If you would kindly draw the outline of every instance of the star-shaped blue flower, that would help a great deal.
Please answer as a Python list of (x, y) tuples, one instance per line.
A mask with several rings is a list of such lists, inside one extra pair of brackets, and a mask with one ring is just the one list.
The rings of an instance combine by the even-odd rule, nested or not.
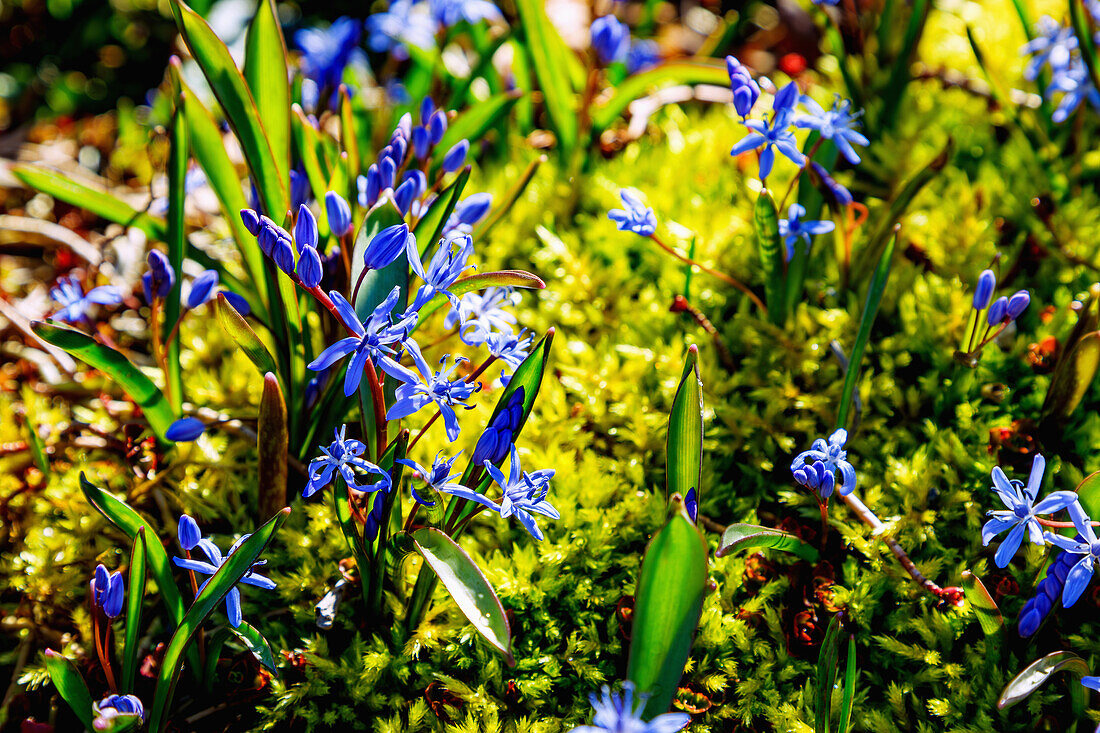
[(418, 256), (409, 258), (410, 266), (425, 283), (418, 290), (412, 306), (410, 310), (418, 311), (437, 294), (444, 294), (454, 308), (459, 305), (459, 298), (448, 290), (466, 270), (472, 267), (468, 262), (473, 253), (472, 237), (462, 234), (454, 237), (446, 237), (441, 241), (426, 270), (423, 266)]
[(811, 237), (833, 231), (835, 227), (834, 222), (825, 220), (804, 221), (800, 218), (806, 214), (805, 208), (799, 204), (794, 203), (790, 206), (788, 218), (779, 220), (779, 233), (784, 239), (787, 249), (787, 258), (788, 262), (793, 256), (795, 243), (799, 238), (803, 239), (808, 248), (811, 242)]
[(1063, 607), (1069, 608), (1077, 601), (1087, 587), (1093, 576), (1096, 561), (1100, 556), (1100, 543), (1089, 518), (1079, 503), (1075, 501), (1067, 507), (1075, 529), (1084, 541), (1055, 534), (1048, 531), (1044, 533), (1044, 539), (1049, 543), (1056, 546), (1069, 553), (1081, 556), (1068, 573), (1062, 595)]
[[(835, 472), (840, 470), (841, 480), (839, 494), (844, 497), (855, 489), (857, 479), (855, 470), (851, 463), (846, 460), (846, 452), (843, 447), (847, 439), (847, 431), (839, 428), (826, 440), (816, 439), (809, 450), (798, 454), (791, 464), (790, 468), (796, 480), (806, 485), (803, 475), (807, 469), (807, 464), (821, 463), (825, 472), (833, 475), (834, 481), (829, 483), (827, 491), (831, 493), (835, 478)], [(819, 480), (819, 486), (826, 487), (823, 476)], [(814, 471), (820, 473), (820, 470), (814, 467)], [(822, 495), (823, 500), (828, 495)]]
[(549, 483), (555, 472), (551, 469), (538, 470), (530, 473), (522, 470), (516, 447), (513, 443), (510, 450), (510, 460), (509, 475), (506, 480), (501, 470), (488, 460), (483, 464), (493, 479), (504, 493), (499, 504), (481, 495), (465, 496), (499, 513), (502, 519), (514, 515), (534, 538), (541, 541), (544, 536), (533, 515), (536, 514), (556, 519), (560, 518), (560, 514), (546, 499), (548, 493)]
[(860, 163), (860, 159), (852, 145), (868, 146), (870, 140), (853, 128), (860, 113), (852, 113), (850, 101), (837, 98), (832, 108), (826, 111), (814, 100), (807, 96), (802, 96), (801, 101), (810, 114), (797, 116), (794, 123), (796, 127), (818, 130), (822, 139), (831, 140), (848, 161), (854, 165)]
[(1078, 39), (1073, 29), (1063, 25), (1050, 16), (1044, 15), (1038, 20), (1036, 37), (1020, 48), (1020, 55), (1032, 55), (1023, 74), (1028, 81), (1035, 81), (1044, 65), (1049, 65), (1052, 71), (1056, 73), (1069, 68), (1073, 59), (1073, 52), (1079, 47)]
[(608, 211), (608, 218), (615, 222), (618, 229), (622, 231), (631, 231), (641, 236), (649, 237), (655, 232), (657, 223), (653, 210), (645, 206), (639, 197), (632, 191), (628, 189), (622, 189), (619, 194), (624, 205), (624, 209), (613, 208)]
[(461, 298), (457, 307), (453, 307), (447, 314), (444, 324), (447, 329), (459, 328), (461, 341), (470, 346), (478, 346), (484, 343), (494, 331), (511, 331), (517, 323), (516, 316), (506, 308), (516, 304), (517, 298), (512, 288), (495, 286), (486, 289), (481, 293), (474, 292), (468, 293)]
[(791, 122), (798, 96), (796, 84), (792, 82), (777, 93), (774, 103), (770, 127), (767, 120), (748, 120), (742, 123), (752, 131), (739, 141), (731, 150), (731, 155), (736, 156), (764, 146), (760, 154), (759, 171), (761, 180), (765, 180), (773, 168), (776, 149), (799, 167), (805, 163), (805, 158), (799, 150), (791, 128)]
[[(461, 451), (450, 458), (442, 458), (442, 450), (435, 457), (430, 470), (410, 459), (398, 459), (397, 463), (407, 466), (415, 471), (427, 487), (439, 493), (452, 494), (469, 491), (455, 480), (461, 476), (461, 472), (452, 473), (452, 466), (463, 451)], [(416, 501), (426, 506), (434, 506), (436, 502), (425, 499), (415, 489), (411, 489), (413, 497)]]
[(994, 558), (995, 564), (1001, 568), (1006, 567), (1021, 545), (1025, 531), (1033, 544), (1044, 545), (1043, 529), (1035, 517), (1062, 510), (1076, 502), (1076, 493), (1068, 491), (1056, 491), (1036, 503), (1036, 499), (1045, 473), (1045, 458), (1040, 454), (1036, 454), (1026, 487), (1020, 480), (1010, 480), (999, 466), (992, 469), (993, 490), (1008, 509), (987, 512), (992, 518), (982, 527), (982, 546), (987, 546), (993, 537), (1007, 530), (1012, 529), (1000, 546)]
[(628, 681), (623, 683), (622, 695), (615, 695), (606, 684), (602, 689), (602, 699), (594, 694), (590, 695), (590, 702), (595, 711), (593, 718), (593, 725), (584, 725), (573, 728), (570, 733), (675, 733), (690, 724), (691, 716), (685, 713), (665, 713), (658, 715), (647, 722), (643, 720), (642, 715), (648, 695), (638, 695), (635, 703), (635, 685)]
[[(247, 534), (236, 541), (224, 557), (217, 546), (209, 539), (199, 539), (195, 546), (202, 550), (208, 561), (197, 560), (190, 558), (173, 557), (173, 561), (178, 567), (212, 577), (224, 563), (251, 535)], [(226, 611), (231, 625), (235, 628), (239, 626), (242, 620), (241, 598), (239, 589), (236, 584), (225, 597)], [(255, 569), (267, 563), (264, 559), (253, 564), (238, 583), (270, 590), (277, 588), (275, 582), (266, 577), (255, 574)], [(200, 593), (209, 579), (199, 586)]]
[[(317, 491), (329, 485), (334, 472), (338, 472), (349, 488), (363, 492), (380, 490), (387, 493), (390, 489), (391, 480), (388, 472), (361, 457), (366, 450), (365, 444), (358, 440), (346, 438), (346, 425), (342, 425), (338, 432), (334, 429), (334, 441), (327, 446), (320, 446), (322, 455), (312, 460), (308, 468), (309, 480), (302, 494), (305, 499), (311, 496)], [(361, 484), (357, 471), (375, 475), (381, 477), (381, 481), (368, 485)]]
[(456, 405), (472, 409), (464, 402), (479, 389), (480, 385), (468, 383), (463, 379), (450, 379), (458, 364), (467, 361), (464, 357), (455, 357), (448, 366), (447, 361), (450, 355), (445, 355), (441, 361), (442, 367), (437, 371), (433, 371), (424, 358), (418, 346), (412, 341), (407, 341), (405, 345), (422, 377), (414, 377), (397, 388), (395, 401), (386, 414), (387, 420), (396, 420), (415, 413), (428, 404), (434, 402), (441, 412), (449, 441), (456, 440), (461, 429), (454, 409)]
[(74, 276), (60, 278), (55, 287), (50, 290), (50, 297), (63, 307), (51, 316), (50, 320), (72, 323), (88, 320), (88, 310), (94, 305), (117, 305), (123, 301), (123, 294), (118, 288), (111, 286), (98, 286), (85, 293), (78, 279)]

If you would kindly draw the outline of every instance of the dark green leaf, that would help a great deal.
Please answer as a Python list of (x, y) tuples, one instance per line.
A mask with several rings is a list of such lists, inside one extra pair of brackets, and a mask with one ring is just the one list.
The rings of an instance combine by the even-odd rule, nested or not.
[(668, 710), (688, 659), (693, 635), (698, 625), (707, 579), (707, 544), (684, 510), (682, 498), (677, 495), (672, 498), (672, 515), (667, 524), (653, 537), (646, 551), (636, 589), (627, 676), (642, 693), (651, 695), (645, 706), (643, 718), (650, 719)]
[(46, 667), (51, 680), (61, 696), (88, 731), (94, 730), (92, 710), (93, 700), (86, 684), (72, 661), (51, 649), (45, 649)]
[(136, 367), (121, 353), (94, 340), (91, 336), (72, 328), (40, 322), (33, 325), (34, 333), (47, 342), (58, 347), (92, 367), (99, 370), (116, 382), (137, 405), (141, 408), (157, 436), (163, 439), (165, 432), (175, 419), (176, 415), (160, 390)]
[(701, 494), (702, 447), (703, 429), (703, 396), (698, 364), (698, 347), (692, 344), (688, 350), (683, 371), (670, 413), (666, 443), (666, 499), (676, 493), (686, 497), (693, 488), (698, 502)]
[(997, 709), (1002, 710), (1023, 700), (1047, 682), (1052, 675), (1060, 671), (1067, 671), (1078, 676), (1087, 675), (1089, 671), (1088, 663), (1072, 652), (1060, 651), (1046, 655), (1032, 663), (1007, 684), (997, 702)]
[(774, 549), (790, 552), (809, 562), (816, 562), (818, 558), (818, 551), (792, 534), (784, 531), (767, 527), (749, 524), (738, 523), (728, 526), (724, 533), (716, 557), (722, 557), (738, 550), (751, 549)]
[(504, 655), (505, 660), (509, 666), (514, 666), (515, 662), (511, 652), (511, 632), (505, 613), (495, 592), (479, 568), (460, 546), (444, 533), (434, 528), (422, 528), (410, 533), (416, 549), (436, 574), (459, 608), (483, 638)]
[(246, 621), (242, 621), (241, 625), (235, 628), (230, 625), (229, 629), (255, 657), (262, 666), (278, 678), (278, 670), (270, 644), (266, 638), (254, 627)]
[(471, 166), (465, 166), (453, 182), (444, 189), (434, 201), (429, 209), (420, 219), (413, 230), (422, 259), (428, 259), (431, 251), (442, 235), (443, 229), (457, 204), (469, 178), (471, 170)]
[(756, 238), (762, 269), (765, 279), (765, 299), (768, 309), (769, 320), (776, 325), (783, 325), (785, 321), (785, 293), (784, 289), (785, 247), (780, 239), (778, 214), (775, 203), (767, 189), (763, 189), (759, 194), (754, 210), (754, 219)]
[(854, 635), (849, 635), (844, 685), (840, 720), (838, 729), (840, 733), (847, 733), (850, 724), (853, 707), (855, 684), (857, 676), (856, 659), (856, 648)]
[[(183, 274), (183, 263), (187, 250), (187, 243), (185, 221), (186, 178), (189, 158), (186, 125), (183, 113), (178, 104), (173, 112), (168, 165), (168, 202), (167, 235), (168, 259), (175, 272)], [(182, 277), (176, 277), (165, 301), (164, 320), (162, 338), (170, 332), (174, 334), (166, 346), (167, 385), (168, 399), (174, 413), (179, 415), (182, 404), (182, 369), (180, 361), (180, 347), (179, 330), (174, 328), (181, 315)]]
[(287, 504), (287, 464), (289, 439), (286, 404), (278, 381), (273, 373), (269, 372), (264, 376), (264, 383), (260, 406), (257, 432), (258, 450), (258, 505), (260, 517), (271, 516)]
[(1043, 419), (1058, 421), (1065, 419), (1075, 410), (1093, 382), (1100, 365), (1100, 332), (1094, 331), (1081, 337), (1072, 347), (1068, 354), (1059, 360), (1043, 406)]
[(121, 693), (130, 695), (134, 690), (135, 675), (139, 658), (140, 625), (142, 605), (144, 599), (147, 576), (147, 545), (144, 526), (140, 526), (132, 543), (127, 588), (125, 612), (125, 637), (122, 667)]
[(841, 627), (842, 612), (833, 616), (827, 629), (825, 638), (819, 651), (819, 658), (816, 672), (815, 699), (814, 707), (815, 715), (815, 733), (829, 733), (830, 728), (829, 724), (831, 715), (832, 693), (838, 669), (839, 653), (839, 638)]
[(238, 313), (223, 295), (219, 293), (217, 300), (219, 319), (223, 327), (255, 366), (261, 375), (276, 371), (277, 368), (273, 357), (244, 318)]

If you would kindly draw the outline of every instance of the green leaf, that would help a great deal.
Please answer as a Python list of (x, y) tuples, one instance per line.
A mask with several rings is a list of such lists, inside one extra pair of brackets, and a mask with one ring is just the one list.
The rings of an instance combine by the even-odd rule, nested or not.
[(1002, 710), (1023, 700), (1040, 687), (1045, 684), (1052, 675), (1063, 670), (1079, 676), (1089, 674), (1089, 668), (1085, 660), (1070, 652), (1061, 651), (1048, 654), (1030, 664), (1007, 684), (997, 702), (997, 710)]
[(899, 54), (893, 61), (888, 81), (882, 89), (882, 112), (876, 126), (878, 134), (872, 137), (881, 137), (881, 131), (892, 129), (904, 93), (912, 77), (910, 69), (926, 23), (931, 4), (928, 0), (914, 0)]
[(738, 550), (751, 549), (774, 549), (792, 553), (809, 562), (816, 562), (819, 556), (817, 549), (807, 544), (793, 534), (781, 530), (750, 524), (737, 523), (729, 526), (724, 533), (716, 557), (723, 557)]
[(1066, 356), (1059, 360), (1045, 398), (1042, 412), (1044, 422), (1064, 420), (1075, 410), (1093, 382), (1100, 366), (1100, 332), (1094, 331), (1081, 337)]
[(122, 660), (122, 669), (121, 692), (126, 695), (133, 692), (139, 654), (141, 610), (144, 598), (147, 575), (147, 545), (144, 526), (139, 526), (132, 544), (127, 586), (130, 592), (126, 593), (124, 650)]
[(47, 342), (58, 347), (92, 367), (99, 370), (116, 382), (137, 405), (141, 408), (157, 436), (163, 439), (165, 432), (175, 419), (175, 413), (162, 393), (140, 370), (127, 360), (123, 354), (96, 341), (90, 336), (78, 330), (53, 324), (40, 322), (32, 326), (34, 333)]
[(897, 237), (896, 230), (894, 236), (882, 254), (871, 280), (857, 333), (846, 372), (836, 424), (837, 429), (846, 427), (848, 414), (855, 390), (861, 363), (869, 338), (871, 329), (877, 314), (890, 273), (893, 254)]
[(182, 668), (182, 657), (190, 642), (205, 620), (227, 594), (251, 568), (263, 552), (275, 532), (291, 512), (287, 506), (255, 532), (227, 557), (216, 573), (210, 577), (179, 625), (168, 644), (159, 670), (154, 698), (149, 717), (149, 730), (156, 732), (163, 730), (167, 721), (167, 709), (173, 696), (175, 686)]
[[(182, 111), (178, 104), (172, 117), (168, 166), (168, 229), (166, 241), (169, 261), (175, 272), (182, 274), (187, 247), (185, 220), (186, 178), (189, 158), (186, 125)], [(173, 329), (181, 315), (182, 277), (176, 277), (165, 302), (163, 334), (174, 333), (173, 337), (166, 345), (166, 363), (167, 367), (166, 384), (168, 399), (174, 413), (179, 415), (182, 405), (182, 369), (180, 361), (180, 346), (179, 329)]]
[(545, 107), (558, 139), (559, 151), (567, 155), (574, 149), (578, 140), (577, 100), (570, 85), (570, 71), (568, 65), (568, 54), (573, 53), (567, 47), (548, 17), (542, 0), (516, 0), (516, 8), (526, 41), (524, 45), (545, 100)]
[(840, 720), (838, 729), (840, 733), (847, 733), (850, 724), (853, 707), (855, 684), (857, 676), (856, 659), (856, 648), (854, 635), (849, 635), (844, 685)]
[[(499, 94), (470, 106), (455, 118), (449, 125), (436, 149), (444, 153), (462, 140), (468, 140), (472, 144), (482, 138), (488, 130), (507, 114), (523, 95), (518, 90)], [(433, 170), (437, 170), (442, 162), (442, 157), (437, 155), (438, 161), (433, 164)]]
[(426, 259), (431, 249), (441, 237), (443, 229), (457, 204), (470, 175), (471, 168), (467, 164), (451, 184), (444, 189), (435, 200), (431, 207), (417, 223), (413, 230), (422, 259)]
[(92, 709), (93, 703), (88, 687), (78, 671), (72, 661), (51, 649), (45, 649), (46, 668), (52, 682), (57, 689), (62, 698), (69, 706), (88, 731), (94, 730)]
[(670, 413), (666, 443), (666, 500), (675, 493), (687, 497), (692, 490), (698, 503), (701, 485), (703, 424), (703, 396), (698, 364), (698, 347), (694, 344), (689, 347), (680, 382), (675, 395)]
[(983, 631), (986, 636), (992, 635), (999, 631), (1003, 624), (1003, 618), (994, 600), (980, 579), (968, 570), (962, 573), (963, 588), (966, 599), (969, 603), (978, 619)]
[[(546, 287), (545, 282), (532, 273), (520, 270), (508, 270), (477, 274), (460, 279), (449, 288), (450, 292), (459, 297), (467, 293), (492, 287), (514, 287), (530, 289), (542, 289)], [(430, 314), (449, 303), (445, 296), (437, 294), (421, 309), (418, 321), (410, 331), (411, 334), (418, 325), (424, 322)]]
[(612, 95), (605, 103), (596, 107), (592, 115), (593, 127), (593, 134), (597, 135), (614, 123), (631, 102), (650, 93), (659, 87), (671, 84), (711, 84), (724, 87), (729, 86), (729, 74), (724, 64), (712, 63), (702, 60), (681, 60), (667, 62), (647, 71), (632, 75), (616, 86)]
[(286, 46), (273, 0), (260, 0), (258, 11), (249, 26), (246, 38), (244, 76), (254, 99), (273, 158), (283, 170), (290, 170), (290, 108), (291, 102), (288, 76), (285, 72), (288, 66)]
[(242, 642), (247, 650), (253, 654), (262, 667), (278, 678), (278, 671), (271, 646), (267, 639), (253, 626), (246, 621), (242, 621), (239, 627), (228, 626), (229, 630)]
[[(252, 95), (243, 77), (237, 68), (227, 48), (202, 17), (195, 13), (183, 0), (169, 0), (178, 26), (188, 47), (210, 85), (239, 141), (246, 160), (257, 184), (257, 190), (268, 212), (286, 212), (289, 202), (287, 190), (289, 170), (274, 157)], [(268, 69), (267, 73), (285, 75), (285, 66), (281, 69)]]
[(287, 465), (289, 438), (287, 418), (287, 407), (278, 381), (274, 373), (268, 372), (264, 377), (264, 384), (260, 404), (257, 435), (259, 465), (258, 470), (258, 507), (260, 517), (271, 516), (287, 503)]
[(277, 368), (273, 357), (247, 322), (228, 301), (223, 294), (219, 293), (217, 299), (217, 306), (220, 323), (255, 366), (261, 375), (276, 371)]
[(754, 220), (756, 237), (762, 269), (765, 279), (765, 297), (770, 322), (781, 327), (785, 322), (785, 293), (784, 289), (785, 247), (780, 239), (778, 214), (775, 203), (767, 189), (763, 189), (759, 194), (754, 210)]
[[(1083, 8), (1085, 4), (1084, 0), (1069, 0), (1070, 16), (1074, 30), (1078, 39), (1091, 39), (1095, 37), (1095, 33)], [(1089, 73), (1089, 77), (1094, 88), (1100, 88), (1100, 65), (1098, 61), (1095, 43), (1078, 43), (1079, 51)]]
[(829, 733), (832, 701), (832, 693), (838, 671), (840, 622), (843, 611), (834, 615), (829, 624), (825, 638), (820, 648), (816, 674), (816, 683), (814, 691), (815, 733)]
[(27, 444), (36, 467), (48, 478), (50, 472), (48, 456), (46, 447), (37, 429), (36, 421), (27, 410), (34, 402), (34, 391), (28, 384), (24, 384), (21, 390), (24, 410), (14, 412), (16, 416), (22, 423), (23, 431), (27, 439)]
[(9, 169), (13, 175), (26, 185), (71, 205), (84, 209), (109, 221), (125, 226), (132, 226), (144, 232), (150, 239), (165, 241), (167, 234), (165, 221), (139, 211), (107, 192), (95, 189), (78, 182), (66, 175), (42, 167), (23, 164), (12, 164)]
[(446, 534), (435, 528), (422, 528), (410, 533), (417, 550), (439, 578), (459, 608), (482, 637), (492, 646), (502, 653), (508, 666), (515, 666), (515, 661), (511, 652), (511, 631), (502, 606), (495, 592), (473, 560)]
[(672, 498), (672, 515), (668, 522), (653, 538), (647, 548), (638, 579), (626, 677), (633, 682), (641, 693), (651, 695), (645, 706), (643, 718), (650, 719), (668, 710), (688, 659), (693, 635), (698, 625), (707, 579), (707, 544), (685, 511), (682, 498), (677, 495)]

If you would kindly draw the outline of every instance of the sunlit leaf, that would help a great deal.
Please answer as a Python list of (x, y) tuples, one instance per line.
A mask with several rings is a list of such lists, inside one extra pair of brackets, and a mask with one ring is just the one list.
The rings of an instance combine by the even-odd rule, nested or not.
[(235, 635), (254, 656), (262, 667), (278, 678), (278, 669), (276, 665), (273, 652), (270, 644), (260, 631), (246, 621), (242, 621), (238, 627), (229, 627), (230, 632)]
[(785, 246), (780, 240), (778, 214), (775, 203), (766, 188), (759, 193), (754, 210), (754, 223), (759, 256), (762, 270), (765, 280), (765, 300), (770, 321), (776, 325), (782, 325), (785, 321)]
[[(698, 347), (690, 345), (679, 385), (675, 394), (669, 418), (666, 445), (666, 498), (677, 493), (687, 498), (694, 491), (694, 501), (697, 508), (701, 486), (703, 422), (703, 396), (698, 364)], [(689, 505), (689, 514), (694, 521), (695, 513)]]
[(125, 602), (125, 635), (122, 659), (122, 677), (121, 681), (122, 693), (128, 694), (133, 692), (139, 654), (141, 613), (147, 577), (147, 545), (144, 526), (139, 526), (132, 544)]
[(969, 571), (964, 571), (962, 575), (963, 587), (966, 599), (971, 606), (978, 619), (983, 631), (987, 636), (996, 633), (1003, 625), (1003, 618), (996, 603), (980, 579)]
[(260, 517), (271, 516), (287, 503), (287, 464), (289, 439), (286, 404), (278, 381), (273, 373), (269, 372), (264, 375), (264, 384), (260, 404), (257, 432), (258, 456), (258, 508)]
[(736, 551), (750, 549), (774, 549), (790, 552), (809, 562), (816, 562), (818, 558), (818, 551), (792, 534), (781, 530), (757, 525), (739, 523), (728, 526), (724, 533), (716, 557), (722, 557)]
[(46, 668), (52, 682), (57, 689), (62, 698), (89, 731), (94, 730), (92, 710), (93, 701), (87, 685), (71, 660), (50, 649), (45, 649)]
[(567, 155), (576, 146), (578, 139), (577, 101), (570, 84), (570, 73), (568, 65), (568, 54), (572, 53), (566, 46), (547, 15), (544, 3), (540, 0), (517, 0), (516, 5), (526, 42), (524, 46), (544, 96), (546, 109), (556, 133), (560, 150)]
[(1066, 671), (1079, 676), (1090, 674), (1088, 665), (1082, 658), (1070, 652), (1060, 651), (1046, 655), (1032, 663), (1010, 681), (1003, 690), (997, 702), (997, 709), (1005, 709), (1023, 700), (1046, 683), (1051, 676), (1060, 671)]
[(255, 366), (261, 375), (271, 372), (275, 372), (277, 368), (273, 357), (247, 322), (228, 301), (223, 294), (218, 293), (217, 306), (220, 323), (242, 351)]
[(248, 28), (245, 49), (244, 76), (254, 99), (272, 155), (281, 169), (290, 170), (290, 92), (287, 74), (278, 71), (288, 69), (287, 52), (274, 0), (260, 0), (259, 7)]

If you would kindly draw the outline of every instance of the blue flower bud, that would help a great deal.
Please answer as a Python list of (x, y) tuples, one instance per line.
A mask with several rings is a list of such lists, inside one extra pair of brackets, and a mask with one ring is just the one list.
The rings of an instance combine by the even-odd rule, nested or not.
[(251, 310), (250, 305), (246, 299), (238, 294), (224, 289), (221, 293), (232, 307), (242, 316), (247, 316)]
[(294, 242), (300, 253), (306, 247), (316, 247), (318, 242), (319, 236), (318, 228), (316, 220), (310, 209), (304, 205), (300, 205), (297, 219), (294, 229)]
[(117, 572), (111, 575), (107, 592), (102, 608), (103, 612), (107, 617), (112, 619), (118, 617), (122, 612), (124, 600), (124, 582), (121, 573)]
[(492, 198), (491, 194), (485, 193), (477, 193), (468, 197), (459, 203), (456, 207), (454, 213), (460, 223), (471, 226), (477, 223), (487, 215), (490, 209), (492, 202)]
[(258, 237), (258, 242), (261, 249), (265, 256), (270, 257), (272, 252), (273, 247), (278, 238), (276, 230), (273, 226), (268, 226), (262, 224)]
[(429, 96), (426, 96), (422, 101), (420, 109), (421, 124), (426, 125), (429, 119), (435, 110), (435, 104), (433, 99)]
[(321, 260), (318, 252), (314, 247), (309, 246), (302, 248), (297, 266), (297, 274), (303, 285), (308, 288), (313, 288), (319, 285), (323, 274), (323, 270)]
[(427, 188), (427, 178), (423, 171), (419, 170), (411, 170), (406, 172), (403, 178), (403, 182), (411, 180), (415, 183), (416, 194), (414, 198), (418, 198), (426, 192)]
[(979, 311), (987, 307), (991, 300), (993, 292), (996, 286), (996, 277), (991, 270), (985, 269), (979, 276), (973, 298), (973, 307)]
[(178, 526), (178, 538), (181, 548), (185, 551), (189, 551), (196, 547), (201, 539), (201, 532), (195, 520), (187, 514), (180, 515)]
[(373, 164), (369, 167), (366, 175), (360, 177), (360, 205), (366, 208), (372, 207), (376, 204), (381, 191), (381, 176), (377, 165)]
[(987, 319), (990, 326), (994, 326), (998, 325), (1005, 320), (1008, 303), (1008, 299), (1003, 296), (993, 302), (989, 309)]
[(832, 194), (836, 201), (841, 206), (847, 206), (853, 203), (854, 200), (850, 192), (843, 186), (835, 181), (829, 174), (824, 167), (815, 161), (811, 161), (810, 164), (813, 170), (827, 190)]
[(249, 209), (241, 209), (240, 214), (243, 224), (253, 237), (258, 236), (261, 222), (259, 216), (255, 210)]
[(350, 206), (344, 198), (335, 192), (328, 191), (325, 198), (326, 208), (330, 228), (333, 234), (338, 237), (343, 237), (351, 230), (352, 224)]
[(408, 148), (408, 143), (404, 138), (398, 137), (391, 142), (391, 147), (392, 151), (390, 156), (394, 161), (399, 169), (405, 159)]
[(698, 510), (698, 502), (697, 493), (695, 487), (691, 487), (684, 497), (684, 506), (689, 516), (693, 522), (697, 520)]
[(447, 114), (442, 110), (438, 110), (432, 114), (428, 122), (428, 130), (432, 146), (438, 145), (442, 139), (447, 127)]
[(394, 262), (409, 245), (415, 247), (415, 237), (410, 231), (406, 223), (385, 228), (373, 237), (364, 250), (364, 266), (368, 269), (379, 270)]
[(452, 147), (446, 154), (443, 160), (442, 167), (445, 172), (456, 172), (464, 165), (469, 149), (469, 142), (464, 139)]
[(607, 64), (623, 61), (629, 50), (630, 34), (628, 28), (613, 15), (605, 15), (592, 22), (590, 30), (591, 38), (591, 45), (602, 63)]
[(426, 127), (418, 126), (413, 129), (412, 136), (412, 143), (414, 154), (418, 160), (422, 161), (426, 159), (431, 149), (431, 141), (430, 134)]
[(411, 135), (412, 125), (412, 118), (410, 113), (406, 112), (399, 120), (394, 132), (395, 137), (399, 136), (403, 138), (407, 141)]
[(186, 307), (189, 309), (194, 309), (207, 302), (212, 296), (219, 282), (219, 276), (216, 270), (206, 270), (192, 281), (191, 289), (186, 301)]
[(777, 92), (773, 104), (773, 110), (778, 113), (784, 110), (793, 109), (797, 103), (799, 98), (797, 83), (792, 81)]
[(1014, 293), (1008, 301), (1006, 309), (1006, 316), (1011, 321), (1017, 319), (1026, 309), (1030, 302), (1030, 293), (1026, 290), (1021, 290)]
[(195, 440), (205, 431), (205, 426), (200, 419), (190, 417), (186, 417), (177, 420), (172, 423), (166, 431), (165, 436), (167, 440), (174, 442), (190, 442)]
[(740, 116), (747, 118), (761, 93), (760, 89), (746, 67), (739, 62), (734, 56), (727, 56), (726, 61), (730, 79), (731, 90), (733, 91), (735, 109)]
[(151, 250), (148, 256), (149, 274), (149, 281), (146, 290), (146, 295), (149, 300), (153, 298), (164, 298), (170, 293), (175, 281), (175, 272), (166, 255), (158, 250)]
[(379, 165), (380, 181), (380, 190), (390, 189), (394, 187), (397, 169), (396, 165), (392, 159), (387, 157), (381, 161)]
[(396, 206), (402, 215), (407, 214), (411, 205), (417, 194), (417, 185), (415, 179), (407, 178), (397, 189), (394, 193), (393, 199)]
[(272, 248), (271, 257), (277, 267), (285, 273), (289, 275), (293, 273), (295, 263), (293, 249), (290, 242), (282, 237), (278, 237)]

